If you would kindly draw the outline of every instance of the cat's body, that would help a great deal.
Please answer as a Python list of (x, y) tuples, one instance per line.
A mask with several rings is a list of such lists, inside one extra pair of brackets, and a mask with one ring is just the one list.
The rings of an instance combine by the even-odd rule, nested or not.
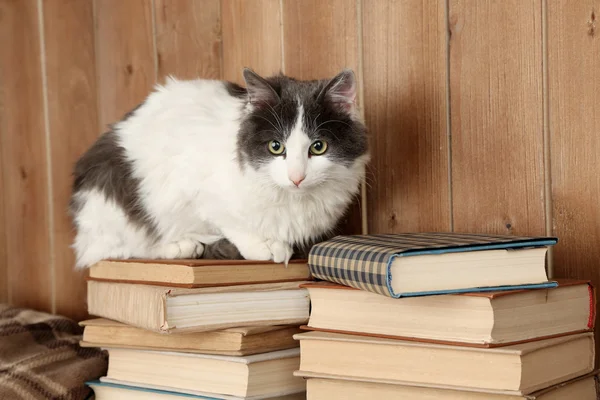
[[(105, 258), (188, 258), (201, 256), (206, 245), (224, 238), (232, 242), (244, 258), (285, 262), (292, 256), (292, 246), (305, 243), (331, 231), (357, 193), (368, 157), (365, 132), (354, 108), (354, 75), (350, 72), (341, 73), (326, 87), (327, 82), (302, 82), (281, 76), (264, 80), (250, 71), (245, 71), (248, 91), (230, 83), (208, 80), (182, 81), (170, 80), (150, 95), (145, 102), (100, 138), (77, 163), (71, 209), (77, 233), (74, 245), (78, 267), (84, 267)], [(327, 150), (321, 155), (316, 155), (324, 146)], [(284, 146), (284, 152), (275, 155)]]

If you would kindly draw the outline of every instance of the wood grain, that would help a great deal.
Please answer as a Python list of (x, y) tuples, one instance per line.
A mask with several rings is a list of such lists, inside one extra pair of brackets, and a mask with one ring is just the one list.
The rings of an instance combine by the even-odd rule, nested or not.
[[(6, 242), (6, 235), (7, 227), (5, 217), (5, 209), (4, 205), (7, 192), (7, 188), (4, 184), (3, 173), (6, 169), (1, 149), (2, 145), (3, 129), (4, 125), (2, 120), (3, 114), (2, 108), (0, 102), (0, 303), (4, 303), (8, 302), (9, 298), (8, 271), (8, 260)], [(0, 80), (0, 90), (3, 88)]]
[[(597, 160), (600, 153), (600, 139), (598, 132), (600, 125), (600, 33), (600, 0), (586, 0), (575, 3), (562, 0), (548, 2), (548, 73), (553, 215), (553, 229), (559, 240), (554, 252), (554, 276), (585, 279), (591, 279), (597, 288), (600, 284), (600, 209), (598, 199), (600, 195), (600, 165)], [(596, 330), (596, 352), (600, 351), (600, 334)]]
[[(362, 79), (358, 70), (359, 64), (357, 10), (355, 0), (333, 0), (329, 1), (307, 0), (301, 2), (290, 0), (283, 0), (283, 23), (284, 73), (299, 79), (317, 79), (332, 78), (344, 68), (349, 68), (353, 69), (358, 79)], [(362, 223), (360, 199), (358, 196), (349, 209), (339, 228), (340, 233), (355, 234), (362, 233)]]
[(221, 75), (221, 44), (220, 21), (220, 0), (155, 0), (156, 44), (159, 82), (163, 82), (165, 75), (172, 75), (180, 79), (192, 79), (199, 78), (219, 79)]
[(67, 212), (71, 193), (73, 164), (95, 140), (98, 134), (98, 124), (96, 96), (93, 5), (92, 1), (72, 0), (45, 0), (43, 10), (48, 102), (49, 106), (49, 124), (51, 151), (54, 235), (55, 307), (55, 312), (79, 320), (86, 318), (86, 286), (84, 272), (74, 270), (74, 254), (71, 248), (74, 232), (72, 222)]
[(221, 0), (222, 22), (223, 72), (224, 79), (243, 84), (242, 69), (247, 66), (260, 74), (267, 76), (279, 73), (282, 69), (281, 36), (281, 24), (280, 2), (276, 0), (254, 0), (250, 2), (234, 0)]
[(1, 0), (0, 5), (0, 35), (3, 39), (0, 48), (0, 107), (2, 167), (6, 241), (6, 255), (8, 263), (8, 283), (13, 304), (45, 311), (51, 311), (51, 289), (49, 233), (47, 163), (46, 158), (44, 112), (40, 50), (40, 36), (37, 3), (32, 1), (15, 1)]
[(451, 99), (453, 216), (455, 232), (470, 231), (524, 235), (545, 234), (544, 194), (543, 102), (542, 93), (542, 59), (541, 0), (528, 1), (514, 0), (500, 1), (484, 0), (450, 0), (449, 13), (451, 35), (450, 48), (450, 87)]
[(417, 2), (410, 0), (395, 1), (379, 0), (370, 2), (363, 10), (363, 27), (365, 119), (370, 132), (370, 144), (373, 155), (368, 177), (368, 211), (369, 231), (375, 233), (417, 231), (450, 231), (450, 213), (448, 167), (447, 114), (448, 109), (446, 88), (447, 74), (446, 14), (443, 3), (436, 0)]
[(95, 34), (99, 107), (99, 120), (100, 130), (105, 130), (107, 125), (118, 121), (129, 111), (144, 100), (155, 82), (156, 76), (152, 13), (152, 2), (144, 0), (95, 0), (95, 22), (96, 30)]

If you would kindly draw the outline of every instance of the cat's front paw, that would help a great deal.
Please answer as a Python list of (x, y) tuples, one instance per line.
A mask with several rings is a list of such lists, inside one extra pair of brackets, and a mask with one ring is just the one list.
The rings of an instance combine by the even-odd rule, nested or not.
[(287, 265), (292, 256), (293, 252), (293, 248), (287, 242), (268, 240), (267, 245), (271, 251), (272, 255), (272, 260), (276, 263), (284, 263)]

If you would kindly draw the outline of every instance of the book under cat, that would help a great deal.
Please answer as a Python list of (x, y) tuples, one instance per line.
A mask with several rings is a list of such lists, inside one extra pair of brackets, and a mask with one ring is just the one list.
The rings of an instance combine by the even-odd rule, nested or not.
[(386, 234), (338, 236), (313, 246), (309, 254), (308, 264), (313, 277), (395, 298), (479, 291), (495, 291), (504, 289), (554, 287), (557, 283), (548, 280), (545, 268), (545, 259), (548, 248), (556, 243), (556, 237), (526, 237), (456, 233), (410, 233), (406, 234)]
[(108, 347), (185, 352), (239, 356), (255, 354), (291, 348), (298, 347), (298, 342), (293, 339), (293, 335), (302, 331), (296, 326), (259, 326), (232, 328), (207, 332), (196, 332), (179, 335), (173, 335), (163, 334), (131, 326), (107, 319), (98, 318), (80, 322), (80, 326), (84, 326), (83, 339), (79, 344), (83, 347)]
[(594, 335), (590, 332), (496, 348), (477, 348), (387, 339), (321, 332), (308, 332), (294, 336), (301, 342), (301, 369), (294, 374), (304, 377), (322, 377), (421, 386), (440, 386), (463, 389), (504, 391), (513, 395), (525, 395), (585, 374), (592, 372), (594, 367)]
[(277, 283), (189, 289), (148, 285), (92, 281), (88, 282), (88, 310), (91, 315), (110, 319), (141, 328), (162, 333), (177, 332), (198, 332), (246, 326), (299, 325), (307, 322), (309, 314), (309, 299), (307, 290), (299, 287), (302, 282)]
[(455, 294), (434, 296), (410, 297), (399, 300), (369, 292), (327, 282), (318, 282), (301, 285), (308, 289), (311, 300), (311, 312), (308, 324), (308, 329), (426, 341), (433, 341), (484, 347), (493, 347), (542, 338), (592, 330), (594, 326), (596, 310), (595, 291), (589, 281), (561, 280), (557, 288)]

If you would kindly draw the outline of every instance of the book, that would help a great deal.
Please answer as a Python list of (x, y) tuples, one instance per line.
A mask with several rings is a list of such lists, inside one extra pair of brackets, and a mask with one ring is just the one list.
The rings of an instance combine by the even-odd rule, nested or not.
[(192, 288), (199, 287), (222, 286), (277, 282), (307, 281), (311, 278), (306, 260), (290, 260), (288, 266), (264, 261), (236, 260), (211, 260), (201, 259), (185, 260), (181, 259), (173, 260), (127, 259), (129, 260), (103, 260), (91, 266), (89, 270), (89, 279), (104, 281), (139, 283), (163, 286)]
[(528, 395), (514, 394), (509, 392), (495, 391), (477, 391), (418, 386), (397, 385), (359, 381), (330, 379), (317, 377), (307, 379), (307, 392), (312, 400), (329, 400), (335, 398), (350, 400), (395, 399), (426, 400), (557, 400), (563, 399), (592, 400), (597, 400), (596, 394), (599, 389), (598, 377), (595, 372), (535, 392)]
[(466, 292), (493, 291), (520, 288), (540, 288), (556, 286), (556, 282), (548, 280), (545, 267), (545, 259), (548, 248), (556, 243), (558, 239), (551, 237), (519, 237), (513, 236), (452, 233), (411, 233), (403, 234), (342, 235), (317, 244), (311, 248), (308, 259), (309, 268), (313, 277), (395, 298)]
[(595, 291), (590, 281), (560, 280), (557, 288), (455, 294), (406, 298), (401, 301), (369, 292), (327, 282), (318, 282), (301, 285), (308, 289), (311, 300), (311, 311), (308, 324), (305, 329), (385, 337), (408, 340), (434, 341), (440, 343), (486, 347), (495, 347), (543, 338), (588, 331), (594, 328), (596, 309)]
[(125, 384), (117, 380), (108, 379), (104, 377), (94, 381), (87, 382), (85, 383), (93, 389), (96, 400), (183, 400), (192, 399), (215, 400), (306, 400), (306, 393), (302, 392), (286, 395), (243, 397), (197, 392), (193, 391), (175, 392), (156, 385), (149, 385), (137, 386), (131, 383)]
[(227, 356), (125, 349), (107, 348), (109, 359), (106, 378), (128, 383), (132, 385), (151, 385), (174, 391), (191, 391), (248, 398), (282, 396), (306, 391), (304, 378), (294, 376), (293, 372), (298, 369), (300, 352), (298, 348), (246, 356)]
[(243, 326), (299, 325), (307, 322), (309, 314), (309, 299), (307, 290), (298, 286), (303, 282), (277, 283), (189, 289), (136, 284), (89, 281), (87, 297), (89, 314), (117, 321), (137, 327), (161, 333), (182, 332), (201, 332)]
[(321, 332), (308, 332), (295, 335), (301, 346), (301, 369), (294, 374), (301, 377), (326, 376), (336, 379), (345, 379), (420, 386), (442, 385), (451, 388), (510, 391), (514, 394), (525, 395), (579, 376), (592, 372), (594, 367), (594, 333), (584, 333), (496, 348), (485, 349), (396, 340)]
[(98, 318), (79, 322), (84, 328), (83, 337), (79, 344), (83, 347), (113, 347), (137, 349), (172, 351), (239, 356), (255, 354), (298, 347), (298, 342), (293, 339), (293, 335), (301, 332), (298, 326), (259, 326), (232, 328), (216, 331), (181, 334), (162, 334), (131, 326), (107, 319)]

